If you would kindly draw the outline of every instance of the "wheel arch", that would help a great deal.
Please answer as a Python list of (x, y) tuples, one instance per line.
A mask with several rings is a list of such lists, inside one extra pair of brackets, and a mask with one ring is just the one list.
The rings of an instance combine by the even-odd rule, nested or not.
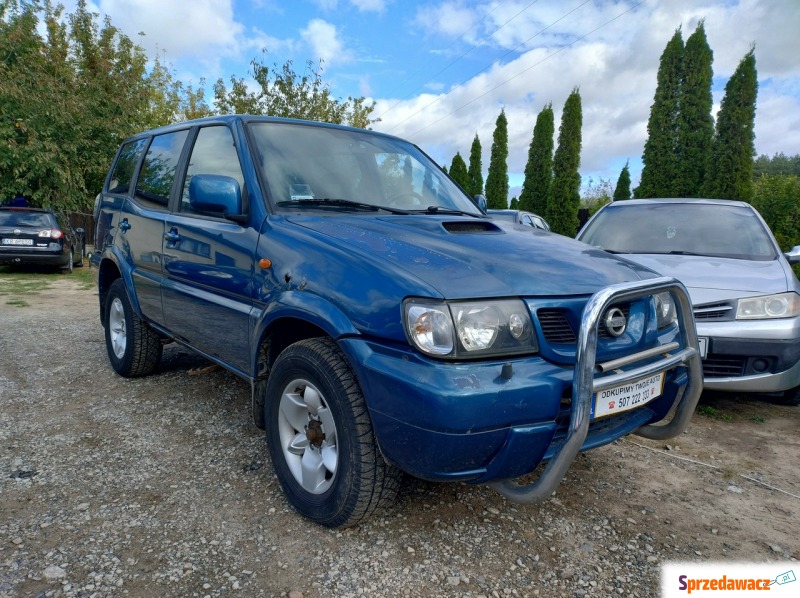
[(272, 366), (282, 351), (296, 342), (310, 338), (325, 337), (335, 341), (341, 337), (358, 335), (359, 333), (350, 320), (340, 309), (328, 301), (318, 296), (305, 293), (287, 293), (279, 299), (273, 302), (260, 321), (259, 331), (253, 354), (251, 395), (253, 422), (262, 429), (264, 425), (264, 396), (266, 385)]
[(142, 314), (138, 299), (130, 290), (132, 287), (132, 276), (129, 269), (121, 268), (118, 262), (110, 256), (105, 256), (99, 263), (97, 281), (101, 320), (105, 326), (104, 310), (108, 293), (111, 286), (117, 279), (124, 278), (126, 292), (132, 308), (140, 318)]

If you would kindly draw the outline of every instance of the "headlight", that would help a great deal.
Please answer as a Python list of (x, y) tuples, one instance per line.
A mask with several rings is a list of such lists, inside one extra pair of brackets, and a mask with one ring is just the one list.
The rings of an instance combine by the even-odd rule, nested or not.
[(794, 317), (800, 315), (800, 296), (795, 293), (789, 292), (787, 293), (740, 299), (738, 303), (736, 317), (737, 320), (746, 319), (766, 319)]
[(539, 350), (527, 306), (520, 300), (481, 301), (442, 303), (436, 303), (413, 299), (406, 302), (404, 311), (406, 330), (412, 344), (428, 355), (458, 359), (491, 356), (499, 356), (534, 353)]
[(660, 329), (667, 327), (677, 321), (677, 314), (675, 304), (672, 296), (670, 292), (664, 292), (655, 295), (654, 297), (657, 322), (657, 328)]

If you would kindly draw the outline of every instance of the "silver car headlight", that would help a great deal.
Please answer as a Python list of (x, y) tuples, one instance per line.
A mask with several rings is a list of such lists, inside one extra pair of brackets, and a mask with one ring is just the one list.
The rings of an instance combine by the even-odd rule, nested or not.
[(446, 303), (412, 299), (406, 302), (404, 307), (405, 327), (409, 340), (422, 352), (433, 356), (457, 359), (525, 354), (538, 352), (538, 345), (528, 309), (521, 300), (474, 301)]
[(800, 315), (800, 295), (792, 292), (778, 294), (740, 299), (738, 301), (736, 317), (737, 320), (782, 318), (795, 317)]
[(654, 298), (657, 321), (657, 328), (662, 329), (676, 322), (677, 320), (677, 313), (674, 300), (670, 292), (663, 292), (655, 295)]

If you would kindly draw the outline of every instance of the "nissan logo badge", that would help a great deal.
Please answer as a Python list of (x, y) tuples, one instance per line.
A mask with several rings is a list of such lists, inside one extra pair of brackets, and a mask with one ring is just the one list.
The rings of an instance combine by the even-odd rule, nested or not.
[(625, 332), (627, 324), (625, 314), (620, 308), (613, 307), (607, 311), (604, 321), (607, 332), (614, 337), (619, 337)]

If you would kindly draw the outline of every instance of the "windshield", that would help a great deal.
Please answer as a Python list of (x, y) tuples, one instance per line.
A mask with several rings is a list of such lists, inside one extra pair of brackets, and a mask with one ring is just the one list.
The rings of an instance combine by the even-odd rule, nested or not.
[(579, 240), (612, 252), (639, 254), (683, 254), (765, 261), (775, 259), (776, 253), (770, 234), (752, 209), (746, 206), (710, 204), (668, 203), (636, 204), (621, 203), (604, 208), (579, 236)]
[(454, 211), (480, 216), (481, 212), (469, 197), (442, 172), (440, 168), (412, 144), (393, 138), (367, 132), (344, 130), (304, 124), (276, 123), (249, 123), (249, 129), (256, 147), (258, 161), (268, 187), (270, 200), (278, 209), (305, 210), (348, 210), (383, 209), (396, 213), (420, 211), (430, 213)]

